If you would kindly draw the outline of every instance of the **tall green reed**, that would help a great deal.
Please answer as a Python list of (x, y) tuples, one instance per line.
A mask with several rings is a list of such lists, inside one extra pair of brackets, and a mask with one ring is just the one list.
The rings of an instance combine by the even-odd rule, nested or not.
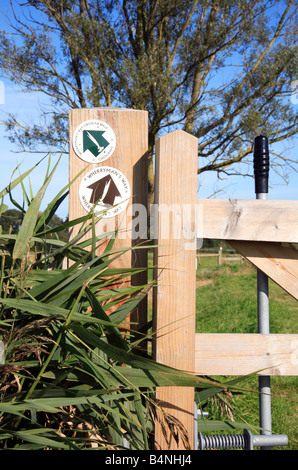
[[(92, 212), (81, 218), (63, 223), (56, 227), (49, 226), (51, 219), (67, 196), (69, 185), (62, 189), (41, 213), (40, 209), (46, 191), (58, 166), (59, 159), (51, 171), (49, 164), (43, 184), (35, 196), (24, 194), (28, 206), (25, 210), (13, 199), (13, 190), (19, 183), (25, 192), (24, 181), (35, 167), (15, 179), (0, 192), (1, 203), (0, 214), (9, 208), (4, 202), (5, 195), (24, 214), (18, 234), (0, 233), (0, 334), (5, 347), (5, 363), (0, 366), (0, 448), (5, 449), (55, 450), (110, 449), (121, 449), (125, 448), (147, 450), (153, 447), (154, 419), (163, 419), (166, 427), (172, 421), (154, 401), (155, 386), (187, 386), (196, 387), (200, 403), (234, 384), (221, 384), (184, 373), (157, 363), (150, 356), (140, 353), (138, 333), (128, 329), (123, 332), (122, 323), (149, 291), (151, 284), (123, 289), (115, 287), (115, 280), (124, 279), (138, 272), (135, 268), (117, 269), (112, 263), (127, 250), (138, 249), (130, 247), (119, 251), (113, 247), (116, 233), (95, 236), (94, 228), (98, 218)], [(77, 237), (65, 241), (59, 238), (59, 233), (77, 226)], [(108, 235), (109, 241), (99, 256), (96, 252)], [(187, 431), (178, 427), (177, 438), (185, 438)], [(90, 236), (82, 242), (81, 235), (86, 233)], [(106, 314), (112, 305), (114, 313)]]

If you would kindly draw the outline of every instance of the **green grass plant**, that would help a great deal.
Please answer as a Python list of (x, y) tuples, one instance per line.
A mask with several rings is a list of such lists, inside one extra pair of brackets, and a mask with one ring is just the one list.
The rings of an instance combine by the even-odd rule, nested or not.
[[(85, 450), (124, 449), (128, 442), (130, 450), (147, 450), (153, 447), (153, 428), (156, 415), (166, 427), (172, 420), (154, 401), (155, 386), (194, 386), (202, 395), (199, 400), (234, 387), (186, 374), (156, 362), (139, 348), (141, 336), (133, 326), (123, 328), (123, 322), (151, 288), (151, 282), (143, 286), (125, 288), (115, 287), (115, 283), (136, 273), (131, 267), (115, 268), (113, 262), (127, 251), (138, 247), (115, 250), (114, 243), (117, 233), (95, 236), (95, 224), (100, 217), (91, 212), (80, 218), (54, 227), (49, 223), (68, 193), (69, 185), (62, 189), (42, 213), (41, 209), (46, 190), (52, 181), (59, 161), (51, 170), (51, 160), (42, 185), (36, 195), (25, 191), (25, 179), (36, 167), (17, 177), (0, 192), (0, 215), (8, 209), (5, 198), (22, 212), (22, 223), (18, 233), (0, 233), (0, 338), (5, 347), (5, 358), (0, 367), (0, 448), (8, 450)], [(23, 187), (25, 204), (15, 201), (13, 190), (18, 184)], [(74, 238), (62, 239), (58, 235), (75, 227), (78, 233)], [(177, 429), (175, 436), (182, 439), (186, 430)]]

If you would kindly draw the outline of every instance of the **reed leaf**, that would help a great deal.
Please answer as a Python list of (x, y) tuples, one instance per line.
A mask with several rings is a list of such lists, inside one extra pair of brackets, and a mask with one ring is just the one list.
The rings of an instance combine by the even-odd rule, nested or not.
[[(47, 188), (53, 178), (59, 160), (50, 171), (50, 158), (48, 169), (42, 186), (35, 196), (26, 193), (28, 208), (23, 210), (23, 221), (18, 234), (1, 234), (0, 299), (0, 334), (5, 347), (5, 363), (0, 365), (0, 444), (4, 449), (19, 450), (39, 450), (124, 449), (127, 445), (132, 449), (148, 450), (150, 446), (150, 434), (154, 428), (155, 390), (157, 386), (196, 386), (198, 399), (202, 401), (217, 393), (238, 386), (236, 382), (224, 384), (192, 375), (158, 363), (138, 349), (138, 343), (146, 338), (145, 333), (137, 331), (132, 323), (125, 329), (122, 323), (146, 296), (153, 282), (137, 286), (116, 287), (116, 283), (132, 276), (143, 270), (129, 267), (115, 268), (115, 262), (128, 251), (138, 247), (114, 248), (117, 232), (96, 236), (95, 225), (100, 218), (91, 212), (73, 221), (66, 221), (54, 228), (50, 227), (51, 218), (67, 196), (69, 185), (65, 186), (40, 215), (40, 208)], [(0, 193), (0, 197), (8, 196), (16, 208), (22, 207), (13, 198), (11, 191), (19, 183), (25, 192), (24, 179), (36, 166), (17, 178)], [(59, 239), (59, 233), (75, 227), (77, 235), (65, 241)], [(151, 326), (149, 322), (144, 327), (144, 332)], [(80, 241), (81, 236), (87, 234), (84, 241)], [(6, 209), (2, 200), (1, 210)], [(64, 261), (70, 261), (68, 268)]]
[(53, 169), (49, 176), (46, 178), (44, 183), (31, 202), (27, 210), (25, 215), (17, 238), (15, 244), (13, 252), (13, 259), (22, 258), (23, 254), (28, 248), (28, 244), (30, 240), (34, 233), (34, 229), (38, 218), (39, 209), (47, 188), (52, 178), (60, 160), (59, 159)]

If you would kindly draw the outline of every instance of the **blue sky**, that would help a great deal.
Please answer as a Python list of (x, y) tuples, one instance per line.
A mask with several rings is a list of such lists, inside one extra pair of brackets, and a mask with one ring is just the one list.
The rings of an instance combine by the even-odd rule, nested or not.
[[(227, 198), (250, 199), (255, 198), (253, 177), (229, 176), (220, 175), (223, 179), (219, 180), (215, 172), (208, 172), (198, 176), (198, 197), (209, 197), (214, 194), (217, 198)], [(36, 93), (23, 93), (18, 90), (17, 86), (7, 80), (3, 79), (0, 83), (0, 120), (5, 119), (7, 111), (17, 115), (20, 120), (25, 122), (37, 120), (39, 115), (39, 105), (46, 103), (46, 96)], [(19, 153), (17, 147), (6, 139), (8, 135), (4, 127), (0, 124), (0, 142), (1, 150), (0, 157), (1, 179), (0, 189), (6, 186), (10, 180), (13, 172), (17, 165), (21, 164), (19, 172), (23, 172), (30, 168), (42, 158), (43, 154)], [(274, 172), (270, 172), (270, 188), (268, 198), (273, 199), (285, 199), (289, 200), (298, 199), (298, 173), (292, 172), (289, 176), (288, 185)], [(43, 209), (46, 205), (68, 181), (68, 157), (64, 155), (60, 163), (54, 179), (47, 192)], [(284, 155), (298, 161), (297, 147), (298, 142), (297, 137), (292, 144), (278, 144), (271, 150), (278, 153), (282, 151)], [(38, 190), (42, 183), (45, 174), (47, 162), (46, 161), (30, 175), (30, 180), (34, 193)], [(68, 201), (65, 202), (58, 212), (59, 217), (65, 218), (68, 213)], [(18, 203), (22, 201), (22, 194), (20, 189), (13, 192)], [(4, 26), (0, 10), (0, 29)], [(5, 12), (6, 2), (3, 2), (0, 9)], [(52, 159), (54, 164), (57, 156), (53, 155)], [(244, 174), (248, 170), (244, 165)], [(9, 205), (9, 201), (4, 201)]]
[[(0, 145), (1, 151), (0, 155), (1, 183), (0, 189), (2, 189), (10, 182), (13, 175), (13, 179), (19, 174), (23, 173), (35, 165), (46, 153), (20, 153), (16, 145), (12, 143), (8, 140), (8, 134), (3, 125), (0, 125)], [(24, 122), (29, 122), (37, 119), (39, 112), (39, 104), (44, 102), (44, 97), (34, 93), (23, 93), (19, 91), (16, 86), (7, 80), (3, 80), (5, 91), (5, 103), (0, 103), (0, 120), (4, 119), (8, 112), (15, 114)], [(42, 208), (43, 209), (68, 182), (68, 157), (64, 155), (55, 174), (53, 181), (49, 187)], [(48, 163), (48, 159), (45, 159), (30, 175), (30, 182), (35, 195), (42, 184)], [(68, 202), (65, 202), (58, 212), (59, 217), (65, 218), (68, 213)], [(13, 195), (17, 202), (22, 203), (22, 192), (21, 187), (14, 189)], [(54, 154), (51, 157), (52, 166), (56, 163), (58, 156)], [(27, 178), (25, 186), (29, 193), (29, 183)], [(20, 165), (17, 173), (13, 174), (15, 168)], [(6, 199), (5, 203), (10, 206), (10, 201)]]

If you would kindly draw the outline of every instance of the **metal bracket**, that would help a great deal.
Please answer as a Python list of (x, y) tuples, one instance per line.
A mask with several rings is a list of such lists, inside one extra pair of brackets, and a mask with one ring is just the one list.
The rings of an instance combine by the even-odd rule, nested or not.
[(250, 430), (244, 429), (243, 434), (227, 435), (222, 434), (220, 435), (202, 435), (199, 431), (198, 436), (198, 450), (217, 449), (235, 449), (252, 450), (256, 447), (271, 446), (284, 446), (288, 445), (288, 437), (282, 434), (270, 435), (253, 435)]

